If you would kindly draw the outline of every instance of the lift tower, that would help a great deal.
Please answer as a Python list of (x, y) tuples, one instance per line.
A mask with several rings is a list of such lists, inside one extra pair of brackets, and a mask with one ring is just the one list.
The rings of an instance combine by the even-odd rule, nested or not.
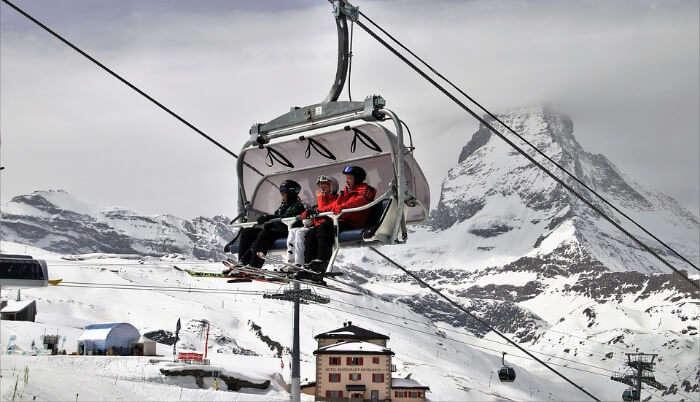
[(300, 402), (300, 342), (299, 338), (300, 318), (300, 304), (308, 304), (311, 302), (323, 304), (327, 304), (331, 301), (329, 298), (315, 293), (312, 289), (306, 288), (301, 290), (299, 282), (293, 282), (291, 289), (287, 289), (282, 292), (268, 293), (264, 294), (263, 298), (289, 301), (293, 302), (293, 339), (291, 377), (290, 402)]
[(653, 373), (654, 369), (656, 354), (636, 353), (627, 353), (627, 362), (624, 364), (631, 369), (623, 373), (617, 373), (611, 376), (611, 380), (628, 385), (633, 388), (624, 391), (623, 396), (623, 400), (628, 401), (640, 401), (641, 397), (642, 383), (659, 390), (665, 390), (667, 387), (657, 381), (656, 380)]

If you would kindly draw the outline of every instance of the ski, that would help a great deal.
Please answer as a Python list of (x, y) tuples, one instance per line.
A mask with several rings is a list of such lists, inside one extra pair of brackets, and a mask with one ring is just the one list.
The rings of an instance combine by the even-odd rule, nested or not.
[(297, 279), (285, 273), (247, 266), (236, 265), (230, 261), (225, 261), (222, 263), (229, 268), (235, 270), (253, 275), (269, 276), (314, 287), (330, 290), (357, 296), (361, 295), (360, 293), (354, 292), (330, 285), (326, 285), (312, 281)]
[[(288, 272), (306, 272), (318, 276), (318, 272), (312, 270), (305, 267), (300, 267), (295, 264), (288, 263), (280, 260), (267, 258), (266, 261), (271, 264), (278, 264), (286, 266), (288, 268)], [(323, 278), (342, 284), (349, 287), (353, 287), (353, 284), (337, 279), (337, 277), (345, 274), (342, 272), (327, 272), (323, 274)], [(280, 271), (283, 273), (285, 271)]]
[(259, 275), (253, 275), (246, 273), (240, 276), (234, 276), (221, 273), (201, 271), (197, 271), (188, 269), (184, 269), (178, 268), (178, 270), (182, 271), (193, 277), (210, 278), (215, 278), (228, 279), (228, 283), (242, 283), (254, 281), (272, 283), (287, 283), (286, 280), (279, 278), (267, 278), (263, 276)]

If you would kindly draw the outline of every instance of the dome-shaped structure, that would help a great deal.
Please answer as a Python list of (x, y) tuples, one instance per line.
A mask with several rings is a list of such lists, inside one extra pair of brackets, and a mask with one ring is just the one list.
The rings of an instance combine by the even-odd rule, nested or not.
[(84, 331), (78, 339), (78, 354), (107, 354), (111, 349), (111, 353), (117, 355), (128, 355), (130, 351), (130, 343), (138, 340), (140, 336), (139, 331), (132, 325), (128, 323), (109, 323), (105, 324), (95, 324), (86, 326)]

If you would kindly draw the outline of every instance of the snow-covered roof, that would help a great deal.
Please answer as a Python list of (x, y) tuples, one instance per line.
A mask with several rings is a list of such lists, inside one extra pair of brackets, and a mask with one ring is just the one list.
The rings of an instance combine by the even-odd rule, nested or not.
[(357, 339), (361, 339), (365, 340), (370, 339), (389, 339), (388, 336), (381, 334), (355, 326), (350, 323), (344, 326), (344, 327), (316, 335), (314, 339), (342, 338)]
[(6, 306), (1, 309), (0, 312), (5, 313), (10, 313), (19, 312), (24, 309), (28, 306), (36, 302), (33, 300), (24, 300), (20, 301), (8, 301)]
[(320, 348), (313, 353), (353, 353), (394, 354), (391, 350), (383, 346), (363, 341), (349, 341), (328, 345)]
[(84, 331), (78, 339), (79, 341), (84, 340), (105, 340), (113, 329), (120, 326), (125, 326), (134, 327), (130, 324), (126, 323), (109, 323), (105, 324), (95, 324), (86, 326)]
[(408, 378), (392, 378), (391, 388), (401, 388), (424, 389), (429, 389), (429, 387), (420, 384), (416, 381), (412, 379)]

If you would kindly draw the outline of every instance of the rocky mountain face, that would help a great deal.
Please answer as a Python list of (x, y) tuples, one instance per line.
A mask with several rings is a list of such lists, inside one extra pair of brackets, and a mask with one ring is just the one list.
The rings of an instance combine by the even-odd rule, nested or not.
[(64, 191), (53, 191), (36, 191), (31, 194), (16, 196), (3, 208), (0, 232), (2, 239), (39, 247), (51, 251), (68, 254), (101, 253), (133, 254), (157, 256), (171, 254), (179, 254), (205, 259), (223, 257), (223, 246), (234, 236), (228, 224), (229, 218), (218, 215), (212, 218), (200, 217), (188, 220), (169, 215), (146, 216), (122, 209), (98, 211), (83, 203)]

